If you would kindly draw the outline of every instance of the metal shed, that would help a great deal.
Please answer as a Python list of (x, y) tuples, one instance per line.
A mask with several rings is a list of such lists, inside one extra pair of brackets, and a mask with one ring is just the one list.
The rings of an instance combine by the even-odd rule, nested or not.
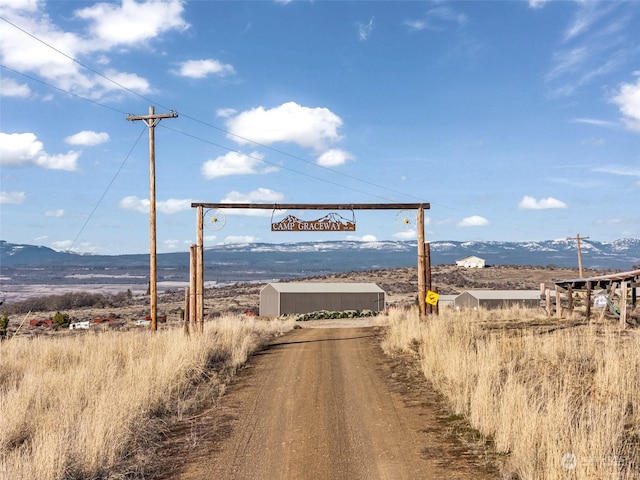
[(339, 311), (348, 310), (364, 310), (383, 311), (385, 307), (385, 292), (380, 287), (373, 283), (331, 283), (309, 282), (287, 282), (285, 283), (268, 283), (260, 292), (260, 315), (277, 317), (282, 315), (291, 314), (306, 313), (323, 310)]
[(540, 290), (468, 290), (457, 296), (454, 303), (456, 309), (476, 309), (480, 308), (491, 309), (515, 306), (521, 306), (531, 308), (536, 308), (540, 306)]

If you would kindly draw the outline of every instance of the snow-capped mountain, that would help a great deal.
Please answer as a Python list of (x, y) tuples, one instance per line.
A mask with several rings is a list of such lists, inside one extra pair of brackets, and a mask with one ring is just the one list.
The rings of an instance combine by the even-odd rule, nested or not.
[[(417, 264), (417, 241), (333, 241), (272, 244), (262, 243), (221, 245), (205, 248), (205, 280), (220, 282), (253, 281), (305, 277), (350, 271), (413, 266)], [(4, 283), (63, 283), (120, 282), (122, 278), (139, 279), (140, 284), (148, 281), (148, 255), (140, 254), (110, 256), (86, 255), (56, 251), (46, 247), (15, 244), (0, 240), (0, 280)], [(485, 259), (487, 265), (524, 265), (577, 267), (576, 241), (563, 239), (531, 242), (508, 242), (492, 241), (486, 242), (436, 241), (430, 243), (431, 265), (454, 264), (457, 259), (472, 255)], [(622, 239), (609, 242), (582, 240), (581, 245), (583, 268), (590, 269), (625, 271), (640, 267), (640, 239)], [(188, 281), (189, 256), (187, 252), (158, 254), (158, 281)]]

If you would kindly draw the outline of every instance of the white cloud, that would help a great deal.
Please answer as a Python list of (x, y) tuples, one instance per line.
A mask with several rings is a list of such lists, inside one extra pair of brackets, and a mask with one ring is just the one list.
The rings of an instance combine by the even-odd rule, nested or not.
[(448, 22), (452, 22), (460, 26), (465, 26), (468, 22), (468, 17), (465, 15), (457, 12), (449, 6), (446, 6), (441, 4), (441, 5), (431, 8), (428, 12), (429, 17), (435, 19)]
[(567, 205), (563, 202), (552, 197), (544, 198), (537, 200), (534, 197), (525, 195), (521, 201), (519, 202), (518, 207), (521, 210), (537, 210), (554, 209), (567, 208)]
[(583, 2), (576, 11), (573, 21), (567, 30), (565, 31), (564, 40), (567, 41), (579, 36), (591, 29), (598, 20), (605, 14), (607, 10), (599, 8), (596, 2)]
[(31, 96), (31, 90), (27, 84), (18, 84), (15, 80), (8, 78), (0, 77), (0, 97), (10, 97), (25, 98)]
[(251, 236), (245, 235), (247, 236), (240, 236), (232, 235), (226, 237), (223, 243), (228, 244), (234, 244), (255, 243), (260, 240), (259, 237)]
[(216, 116), (224, 118), (228, 118), (234, 115), (238, 112), (234, 109), (232, 108), (221, 108), (216, 110)]
[(149, 213), (150, 205), (150, 201), (147, 199), (141, 199), (136, 196), (128, 196), (120, 200), (118, 206), (123, 209), (137, 211), (141, 213)]
[(26, 200), (26, 196), (25, 192), (21, 192), (15, 191), (11, 192), (5, 191), (0, 191), (0, 204), (23, 204)]
[(72, 151), (62, 154), (51, 155), (44, 151), (44, 146), (34, 133), (16, 133), (8, 134), (0, 132), (0, 165), (5, 167), (10, 166), (15, 166), (36, 165), (43, 168), (72, 171), (76, 170), (79, 153)]
[(103, 2), (75, 11), (75, 17), (89, 21), (89, 28), (96, 49), (104, 50), (120, 45), (134, 45), (155, 38), (161, 34), (171, 30), (186, 30), (189, 26), (182, 17), (184, 10), (184, 2), (180, 0), (149, 0), (145, 2), (140, 2), (133, 0), (123, 0), (121, 4)]
[[(234, 191), (229, 192), (226, 197), (219, 203), (276, 203), (281, 202), (284, 198), (284, 194), (267, 188), (258, 188), (258, 189), (245, 193)], [(264, 209), (243, 209), (238, 208), (234, 209), (224, 209), (224, 213), (230, 215), (255, 216), (268, 217), (272, 216), (273, 211)], [(277, 213), (282, 214), (281, 209)]]
[(572, 95), (578, 89), (629, 64), (633, 50), (629, 48), (629, 42), (625, 30), (629, 24), (630, 16), (610, 14), (615, 10), (611, 2), (578, 2), (574, 17), (564, 32), (564, 46), (553, 54), (553, 66), (545, 77), (550, 87), (550, 94), (555, 97)]
[(175, 72), (181, 76), (198, 79), (204, 78), (211, 74), (217, 75), (222, 77), (236, 73), (232, 65), (224, 64), (214, 59), (203, 59), (201, 60), (191, 60), (181, 63), (179, 70)]
[(191, 245), (192, 241), (187, 240), (168, 239), (163, 241), (163, 244), (166, 250), (183, 250)]
[(110, 137), (106, 132), (101, 132), (89, 131), (85, 130), (72, 135), (65, 138), (65, 142), (72, 145), (91, 146), (97, 145), (108, 141)]
[(364, 235), (361, 237), (353, 235), (349, 235), (345, 238), (350, 241), (371, 242), (377, 242), (378, 240), (376, 236), (375, 235), (367, 234), (369, 235)]
[(7, 7), (16, 10), (33, 11), (37, 10), (37, 7), (40, 0), (0, 0), (0, 6)]
[(320, 151), (325, 149), (327, 145), (331, 144), (342, 139), (337, 130), (342, 126), (342, 119), (326, 108), (320, 107), (312, 108), (301, 106), (294, 102), (289, 102), (266, 111), (262, 106), (241, 113), (227, 121), (227, 127), (230, 132), (229, 137), (241, 145), (254, 142), (268, 145), (275, 142), (290, 142)]
[(250, 203), (255, 201), (278, 202), (283, 200), (285, 194), (262, 187), (244, 194), (236, 191), (229, 192), (225, 198), (219, 203)]
[(417, 238), (417, 230), (412, 229), (410, 230), (397, 232), (391, 235), (392, 238), (398, 240), (412, 240)]
[(44, 215), (47, 217), (60, 217), (64, 216), (64, 209), (58, 209), (54, 210), (49, 210), (45, 211)]
[(67, 250), (73, 245), (73, 241), (71, 240), (64, 240), (60, 241), (55, 241), (51, 243), (51, 248), (58, 250), (66, 251)]
[[(184, 29), (189, 26), (182, 18), (184, 6), (181, 0), (151, 0), (143, 2), (125, 0), (118, 4), (108, 2), (100, 3), (75, 11), (75, 18), (81, 21), (86, 20), (85, 25), (79, 25), (75, 32), (65, 31), (61, 26), (54, 24), (45, 9), (47, 4), (43, 1), (31, 2), (8, 2), (4, 0), (2, 14), (21, 29), (6, 25), (0, 31), (0, 62), (22, 73), (35, 73), (58, 88), (94, 99), (104, 97), (109, 91), (120, 90), (119, 86), (96, 74), (87, 72), (74, 60), (89, 57), (104, 65), (106, 61), (105, 53), (116, 47), (128, 46), (137, 47), (171, 29)], [(119, 84), (139, 93), (148, 93), (152, 91), (148, 81), (136, 75), (111, 70), (103, 73)]]
[[(162, 201), (156, 201), (156, 211), (165, 214), (171, 214), (190, 209), (192, 201), (191, 199), (170, 199)], [(142, 213), (150, 213), (150, 203), (149, 199), (141, 199), (136, 196), (128, 196), (120, 200), (118, 206), (123, 209), (136, 211)]]
[(425, 21), (421, 20), (407, 20), (403, 23), (412, 31), (419, 31), (423, 30), (427, 28), (427, 25)]
[(489, 225), (489, 221), (484, 217), (477, 215), (472, 215), (474, 216), (467, 217), (460, 221), (457, 225), (461, 227), (485, 226)]
[(632, 167), (621, 165), (607, 165), (609, 166), (597, 167), (593, 168), (592, 171), (624, 176), (636, 176), (640, 177), (640, 167)]
[(573, 120), (573, 123), (580, 123), (601, 127), (614, 127), (616, 124), (613, 122), (603, 120), (587, 118), (577, 118)]
[(628, 128), (635, 131), (640, 131), (640, 79), (639, 77), (635, 84), (623, 84), (615, 96), (611, 100), (614, 104), (618, 105), (619, 109), (623, 116), (623, 121)]
[(175, 199), (171, 198), (166, 200), (157, 202), (157, 211), (166, 214), (172, 214), (177, 213), (181, 211), (189, 210), (193, 201), (190, 199)]
[(545, 3), (546, 3), (551, 0), (529, 0), (529, 7), (533, 9), (538, 9), (543, 7)]
[[(119, 72), (112, 69), (105, 70), (105, 76), (117, 83), (117, 84), (135, 92), (142, 94), (154, 92), (148, 80), (135, 74), (123, 72)], [(105, 78), (98, 76), (91, 80), (94, 84), (102, 87), (104, 91), (107, 91), (121, 88)], [(104, 94), (101, 92), (97, 92), (91, 95), (92, 98), (99, 98)]]
[(358, 37), (360, 41), (366, 41), (373, 30), (374, 24), (374, 18), (372, 17), (366, 24), (358, 23)]
[(317, 164), (321, 166), (328, 167), (338, 166), (343, 164), (348, 161), (353, 159), (353, 157), (350, 153), (340, 149), (330, 149), (323, 153), (317, 160)]
[(233, 151), (215, 159), (206, 161), (201, 168), (201, 173), (205, 179), (211, 179), (226, 176), (235, 175), (262, 174), (272, 172), (277, 170), (277, 168), (268, 166), (264, 168), (263, 155), (257, 152), (249, 154), (244, 154)]

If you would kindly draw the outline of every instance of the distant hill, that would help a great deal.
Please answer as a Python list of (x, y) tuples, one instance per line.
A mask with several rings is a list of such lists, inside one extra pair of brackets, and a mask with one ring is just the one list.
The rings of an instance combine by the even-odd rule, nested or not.
[[(222, 245), (205, 248), (205, 280), (222, 282), (253, 281), (304, 277), (342, 272), (414, 266), (417, 261), (417, 241), (379, 241), (373, 242), (335, 241), (331, 242), (306, 242), (277, 244), (259, 243)], [(58, 251), (42, 246), (15, 244), (0, 240), (0, 272), (3, 278), (2, 283), (122, 283), (123, 279), (140, 283), (147, 283), (149, 255), (145, 254), (117, 255), (85, 255)], [(569, 240), (550, 240), (534, 242), (478, 242), (438, 241), (430, 243), (432, 265), (454, 264), (456, 260), (472, 254), (485, 259), (487, 265), (516, 265), (577, 267), (576, 242)], [(582, 244), (583, 268), (602, 270), (630, 270), (640, 265), (640, 239), (622, 239), (611, 242), (584, 240)], [(188, 281), (189, 252), (158, 254), (158, 281)]]

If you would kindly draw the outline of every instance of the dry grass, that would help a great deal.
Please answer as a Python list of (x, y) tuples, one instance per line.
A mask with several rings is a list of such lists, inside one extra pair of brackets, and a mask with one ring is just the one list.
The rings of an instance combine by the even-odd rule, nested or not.
[(103, 478), (124, 478), (123, 466), (136, 464), (150, 452), (164, 427), (220, 393), (228, 377), (269, 337), (292, 328), (293, 324), (277, 321), (269, 322), (229, 316), (207, 323), (204, 335), (187, 338), (177, 329), (155, 332), (111, 332), (49, 338), (15, 338), (0, 344), (0, 478), (13, 480)]
[[(504, 310), (500, 311), (460, 312), (448, 311), (420, 322), (416, 312), (393, 311), (390, 316), (391, 325), (383, 346), (387, 352), (409, 351), (415, 354), (427, 379), (446, 396), (453, 411), (466, 417), (475, 428), (492, 441), (498, 451), (508, 454), (503, 473), (505, 478), (536, 479), (640, 479), (640, 331), (619, 330), (618, 325), (580, 325), (575, 322), (558, 329), (549, 328), (549, 321), (527, 310)], [(515, 322), (521, 328), (512, 328)]]

